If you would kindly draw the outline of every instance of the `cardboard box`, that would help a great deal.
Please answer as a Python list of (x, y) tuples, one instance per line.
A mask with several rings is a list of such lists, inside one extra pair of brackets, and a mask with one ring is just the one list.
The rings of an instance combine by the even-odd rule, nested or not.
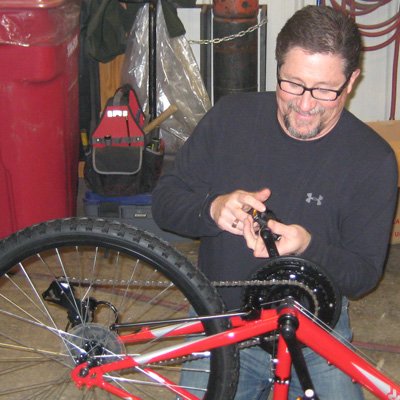
[(391, 236), (390, 244), (400, 244), (400, 209), (399, 200), (397, 203), (397, 208), (394, 219), (393, 228)]
[[(396, 155), (399, 171), (399, 180), (398, 185), (400, 188), (400, 120), (392, 120), (388, 121), (380, 121), (368, 122), (367, 124), (372, 128), (391, 145)], [(398, 199), (397, 208), (394, 220), (392, 233), (391, 238), (391, 244), (400, 244), (400, 205)]]

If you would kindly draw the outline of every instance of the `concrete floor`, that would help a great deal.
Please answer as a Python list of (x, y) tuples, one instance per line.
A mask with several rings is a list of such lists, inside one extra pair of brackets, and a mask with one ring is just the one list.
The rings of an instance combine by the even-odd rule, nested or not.
[[(400, 276), (399, 272), (400, 262), (400, 244), (390, 246), (384, 277), (377, 288), (365, 298), (350, 303), (350, 312), (355, 344), (365, 356), (369, 358), (385, 372), (400, 382), (400, 290)], [(193, 242), (179, 242), (174, 245), (189, 257), (192, 262), (196, 263), (197, 244)], [(86, 189), (83, 182), (81, 183), (78, 201), (78, 215), (84, 215), (82, 200)], [(375, 397), (366, 392), (366, 400), (374, 399)]]
[[(355, 344), (369, 357), (376, 361), (377, 365), (396, 380), (400, 382), (400, 337), (399, 333), (400, 329), (400, 277), (399, 273), (400, 259), (400, 244), (390, 246), (388, 259), (386, 265), (385, 273), (382, 280), (376, 290), (361, 300), (351, 302), (350, 309)], [(367, 394), (366, 399), (373, 399), (374, 397)]]

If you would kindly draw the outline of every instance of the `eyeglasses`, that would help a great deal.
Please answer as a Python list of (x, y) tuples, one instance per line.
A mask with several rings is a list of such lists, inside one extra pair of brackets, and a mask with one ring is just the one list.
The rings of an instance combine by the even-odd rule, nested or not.
[(309, 91), (312, 97), (318, 100), (325, 101), (335, 101), (341, 94), (349, 82), (351, 75), (346, 79), (344, 84), (337, 90), (320, 88), (308, 88), (303, 85), (297, 83), (282, 79), (278, 76), (277, 78), (278, 84), (281, 90), (290, 94), (299, 96), (304, 95), (305, 91)]

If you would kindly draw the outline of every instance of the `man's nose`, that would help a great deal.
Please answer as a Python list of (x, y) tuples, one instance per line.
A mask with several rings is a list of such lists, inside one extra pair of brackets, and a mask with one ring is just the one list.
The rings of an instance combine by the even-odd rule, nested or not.
[(298, 103), (297, 101), (298, 108), (302, 111), (306, 112), (311, 110), (314, 109), (317, 102), (317, 100), (312, 97), (311, 92), (312, 91), (307, 90), (302, 94), (304, 95), (299, 96)]

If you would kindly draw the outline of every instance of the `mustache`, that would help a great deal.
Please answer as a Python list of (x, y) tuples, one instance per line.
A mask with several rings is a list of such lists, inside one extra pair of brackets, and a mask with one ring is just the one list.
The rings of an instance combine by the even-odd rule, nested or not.
[(318, 106), (311, 110), (307, 111), (303, 111), (297, 107), (294, 103), (289, 103), (288, 105), (288, 109), (291, 111), (293, 111), (302, 115), (309, 116), (320, 114), (322, 115), (325, 111), (324, 107)]

